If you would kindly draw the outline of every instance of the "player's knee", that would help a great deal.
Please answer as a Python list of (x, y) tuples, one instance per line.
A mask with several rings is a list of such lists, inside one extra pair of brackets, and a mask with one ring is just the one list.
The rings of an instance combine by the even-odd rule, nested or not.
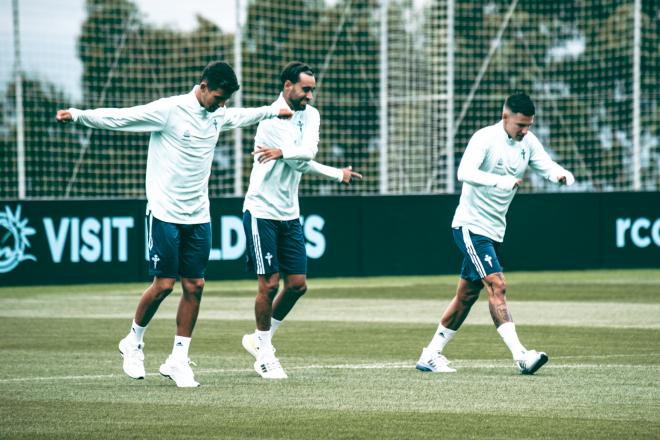
[(471, 289), (462, 293), (460, 297), (459, 298), (462, 303), (466, 305), (472, 305), (478, 300), (480, 292), (480, 289)]
[(506, 282), (501, 278), (494, 278), (494, 279), (490, 281), (490, 285), (491, 289), (489, 289), (490, 293), (495, 296), (505, 296), (506, 292), (506, 287), (507, 289)]
[(201, 299), (203, 289), (205, 285), (205, 281), (202, 277), (197, 279), (182, 279), (182, 285), (184, 294), (193, 296), (198, 299)]
[(167, 297), (173, 290), (175, 282), (175, 279), (165, 278), (156, 278), (152, 284), (153, 291), (155, 292), (155, 299), (161, 301)]
[(467, 282), (462, 282), (457, 291), (457, 295), (458, 299), (462, 304), (471, 306), (473, 304), (478, 300), (480, 293), (483, 288), (481, 281), (477, 282), (469, 282), (465, 281)]
[(305, 281), (301, 281), (303, 282), (295, 283), (289, 286), (288, 290), (298, 296), (301, 296), (305, 294), (307, 290), (307, 286)]
[(194, 279), (187, 279), (183, 282), (189, 290), (201, 290), (204, 288), (205, 284), (205, 280), (202, 278), (196, 278)]
[(259, 289), (259, 293), (261, 294), (266, 295), (272, 298), (276, 295), (279, 288), (279, 280), (268, 280), (270, 281), (260, 284)]

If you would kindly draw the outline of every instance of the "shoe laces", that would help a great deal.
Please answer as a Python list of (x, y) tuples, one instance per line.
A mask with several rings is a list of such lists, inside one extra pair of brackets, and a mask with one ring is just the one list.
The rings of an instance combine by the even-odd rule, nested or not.
[(128, 349), (126, 354), (127, 356), (130, 360), (139, 361), (143, 361), (144, 359), (144, 353), (142, 349), (143, 345), (142, 344), (138, 344), (136, 345), (130, 345)]
[(191, 366), (196, 366), (198, 365), (189, 358), (186, 358), (181, 360), (177, 359), (173, 359), (174, 368), (177, 373), (183, 375), (188, 378), (192, 380), (194, 379), (194, 373)]
[(275, 358), (275, 348), (272, 344), (266, 347), (264, 347), (261, 351), (258, 346), (257, 348), (257, 352), (262, 356), (265, 358)]
[(190, 366), (197, 366), (197, 364), (189, 358), (186, 358), (181, 360), (175, 359), (174, 362), (178, 365), (176, 366), (182, 367), (186, 369), (190, 368)]

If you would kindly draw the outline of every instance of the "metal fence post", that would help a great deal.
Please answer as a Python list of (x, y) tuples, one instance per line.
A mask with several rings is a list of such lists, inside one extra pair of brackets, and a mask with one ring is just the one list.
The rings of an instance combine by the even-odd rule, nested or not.
[[(243, 152), (242, 142), (243, 138), (242, 134), (242, 130), (240, 127), (234, 130), (234, 196), (243, 196), (242, 184)], [(242, 0), (235, 0), (236, 16), (236, 27), (234, 39), (234, 68), (239, 84), (241, 83), (242, 77), (242, 27), (241, 22)], [(240, 89), (234, 94), (234, 103), (235, 107), (242, 107), (242, 94)]]
[(634, 35), (633, 42), (633, 108), (632, 135), (633, 141), (632, 164), (632, 171), (633, 191), (639, 191), (642, 189), (641, 174), (641, 135), (640, 137), (641, 123), (640, 119), (641, 115), (641, 30), (642, 23), (641, 20), (641, 6), (642, 0), (635, 0), (634, 5), (634, 18), (633, 31)]
[(15, 81), (16, 131), (17, 153), (18, 197), (21, 201), (26, 198), (26, 183), (25, 158), (24, 121), (22, 76), (20, 34), (19, 11), (19, 4), (18, 0), (13, 0), (13, 16), (14, 38), (14, 65)]
[(388, 169), (388, 69), (388, 12), (389, 0), (381, 0), (380, 29), (380, 90), (379, 141), (379, 194), (388, 194), (388, 182), (389, 178)]

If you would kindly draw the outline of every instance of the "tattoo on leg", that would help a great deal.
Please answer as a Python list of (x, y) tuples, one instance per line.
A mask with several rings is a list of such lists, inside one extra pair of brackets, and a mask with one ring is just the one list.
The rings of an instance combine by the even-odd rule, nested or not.
[(501, 303), (499, 304), (489, 304), (490, 312), (495, 325), (498, 327), (502, 324), (506, 322), (511, 322), (513, 321), (510, 314), (506, 303)]

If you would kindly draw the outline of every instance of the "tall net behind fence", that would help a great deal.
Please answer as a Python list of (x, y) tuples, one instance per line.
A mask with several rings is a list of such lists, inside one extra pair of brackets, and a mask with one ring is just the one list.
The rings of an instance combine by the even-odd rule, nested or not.
[[(197, 82), (202, 69), (209, 59), (232, 58), (232, 40), (216, 26), (202, 18), (194, 32), (180, 32), (148, 24), (138, 6), (126, 0), (100, 1), (87, 0), (82, 11), (76, 11), (81, 17), (80, 29), (74, 41), (75, 49), (68, 47), (71, 41), (61, 42), (47, 10), (37, 11), (42, 5), (34, 5), (28, 1), (20, 2), (22, 62), (25, 141), (26, 193), (28, 197), (144, 197), (144, 179), (149, 135), (89, 129), (81, 126), (55, 124), (56, 109), (67, 108), (127, 107), (144, 104), (165, 96), (188, 93)], [(9, 81), (4, 94), (3, 133), (6, 137), (8, 156), (2, 158), (3, 168), (12, 169), (12, 155), (16, 153), (15, 82)], [(13, 185), (3, 186), (1, 196), (10, 197), (16, 194), (16, 171), (12, 176)], [(215, 173), (211, 184), (215, 188), (222, 186), (221, 173)], [(71, 51), (75, 51), (76, 63), (71, 63)], [(215, 164), (221, 168), (225, 164), (219, 159)]]
[[(338, 2), (333, 6), (326, 6), (323, 1), (302, 1), (280, 2), (256, 0), (249, 3), (244, 39), (243, 74), (244, 106), (254, 106), (275, 101), (281, 89), (279, 74), (287, 62), (294, 60), (304, 61), (315, 70), (317, 86), (313, 104), (321, 114), (321, 138), (316, 161), (336, 167), (351, 165), (365, 175), (365, 180), (358, 185), (342, 187), (331, 181), (306, 175), (300, 186), (300, 194), (322, 194), (360, 192), (374, 192), (378, 190), (379, 61), (378, 16), (373, 13), (378, 10), (378, 1)], [(245, 152), (252, 150), (254, 131), (245, 130)], [(246, 155), (245, 180), (249, 174), (250, 157)]]
[(391, 2), (388, 14), (387, 63), (387, 146), (388, 152), (386, 186), (388, 192), (397, 194), (447, 192), (448, 176), (453, 179), (451, 160), (452, 151), (447, 149), (447, 107), (449, 96), (447, 54), (447, 4), (443, 1), (414, 2), (409, 0), (400, 2)]
[[(496, 121), (499, 117), (504, 96), (514, 89), (525, 89), (534, 99), (537, 109), (535, 124), (532, 128), (554, 158), (576, 174), (579, 189), (605, 191), (633, 189), (633, 165), (634, 11), (633, 2), (620, 0), (594, 1), (492, 1), (478, 7), (464, 2), (456, 2), (456, 80), (455, 84), (456, 108), (456, 152), (460, 154), (470, 134), (480, 127)], [(658, 79), (658, 3), (646, 0), (642, 5), (642, 30), (641, 59), (642, 69), (641, 164), (639, 169), (643, 189), (658, 189), (659, 166), (658, 137), (660, 93)], [(533, 177), (526, 190), (550, 190), (553, 185)]]
[[(557, 0), (552, 2), (533, 0), (450, 1), (446, 0), (252, 0), (226, 0), (227, 14), (243, 14), (239, 31), (221, 29), (207, 11), (201, 11), (195, 29), (184, 31), (148, 20), (142, 0), (65, 0), (59, 9), (48, 11), (39, 1), (19, 1), (20, 42), (13, 39), (12, 5), (3, 2), (0, 55), (3, 60), (13, 60), (17, 43), (21, 54), (26, 198), (143, 197), (148, 136), (56, 125), (53, 117), (58, 108), (126, 107), (190, 91), (206, 62), (220, 58), (235, 64), (235, 37), (240, 41), (241, 102), (244, 108), (272, 103), (280, 92), (279, 73), (288, 60), (305, 60), (316, 71), (317, 87), (313, 104), (321, 113), (321, 139), (317, 161), (339, 167), (350, 165), (365, 175), (365, 181), (348, 187), (308, 175), (301, 182), (301, 194), (451, 193), (461, 189), (454, 174), (472, 132), (499, 121), (503, 99), (516, 88), (526, 90), (536, 102), (537, 114), (533, 129), (553, 158), (575, 173), (579, 183), (573, 188), (586, 191), (660, 190), (660, 5), (655, 0)], [(17, 87), (11, 61), (0, 65), (0, 198), (18, 198), (19, 167)], [(255, 127), (243, 129), (237, 156), (234, 131), (223, 134), (219, 139), (209, 187), (211, 197), (243, 193), (247, 187)], [(555, 191), (555, 186), (530, 175), (523, 191)], [(76, 32), (65, 34), (67, 19), (79, 15)], [(181, 2), (166, 0), (159, 7), (178, 8)]]

